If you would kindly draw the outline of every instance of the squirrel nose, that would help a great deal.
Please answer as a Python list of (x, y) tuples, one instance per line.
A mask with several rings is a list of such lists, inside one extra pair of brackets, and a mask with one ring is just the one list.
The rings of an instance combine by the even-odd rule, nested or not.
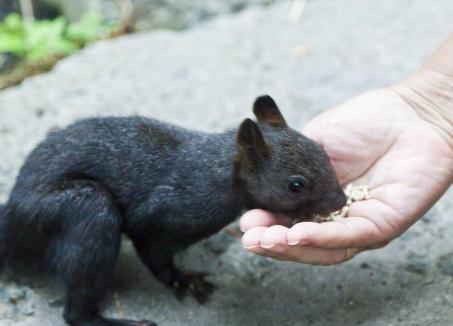
[(331, 195), (332, 201), (331, 200), (332, 207), (333, 212), (342, 208), (346, 205), (347, 201), (347, 197), (346, 196), (342, 190), (341, 190), (337, 192), (332, 196)]
[(343, 191), (341, 189), (329, 192), (325, 194), (322, 198), (314, 207), (314, 213), (321, 215), (326, 215), (335, 211), (339, 210), (345, 206), (347, 202), (347, 198)]
[(345, 206), (347, 202), (347, 198), (345, 194), (341, 188), (337, 189), (339, 190), (332, 191), (326, 194), (324, 198), (324, 210), (328, 213), (330, 213), (341, 209)]

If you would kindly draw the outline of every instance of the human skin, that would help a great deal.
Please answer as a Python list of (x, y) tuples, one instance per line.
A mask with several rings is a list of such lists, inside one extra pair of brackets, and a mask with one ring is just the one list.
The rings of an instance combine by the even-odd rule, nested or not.
[(242, 239), (243, 246), (250, 252), (280, 260), (319, 265), (330, 265), (345, 262), (361, 251), (381, 248), (402, 234), (427, 212), (446, 191), (453, 181), (453, 32), (441, 48), (416, 72), (402, 81), (390, 87), (365, 93), (321, 114), (306, 125), (302, 133), (321, 144), (329, 155), (341, 184), (369, 185), (371, 199), (353, 203), (346, 219), (320, 224), (312, 222), (303, 222), (293, 225), (288, 217), (261, 210), (253, 210), (244, 214), (240, 221), (241, 230), (245, 233)]

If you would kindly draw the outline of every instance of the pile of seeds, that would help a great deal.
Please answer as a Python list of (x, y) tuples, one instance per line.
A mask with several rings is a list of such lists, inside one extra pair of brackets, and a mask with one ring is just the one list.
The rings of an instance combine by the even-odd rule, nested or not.
[(336, 221), (347, 217), (350, 207), (354, 202), (366, 200), (370, 199), (369, 193), (369, 189), (367, 185), (355, 186), (351, 184), (346, 187), (345, 193), (347, 197), (347, 202), (345, 206), (341, 209), (332, 213), (327, 216), (323, 216), (317, 215), (314, 216), (314, 221), (320, 223), (332, 221)]

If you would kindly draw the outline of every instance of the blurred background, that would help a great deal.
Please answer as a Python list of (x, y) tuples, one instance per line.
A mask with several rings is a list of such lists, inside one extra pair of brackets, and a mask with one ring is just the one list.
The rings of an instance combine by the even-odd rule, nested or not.
[(63, 57), (74, 53), (89, 43), (100, 39), (111, 38), (124, 34), (143, 30), (160, 29), (182, 30), (218, 15), (238, 12), (251, 5), (264, 5), (271, 4), (275, 0), (214, 0), (206, 1), (180, 0), (76, 0), (3, 0), (0, 4), (0, 20), (4, 20), (0, 27), (0, 89), (16, 84), (28, 76), (48, 70), (59, 60)]
[[(251, 105), (256, 96), (267, 92), (276, 99), (291, 126), (299, 129), (313, 116), (359, 93), (394, 83), (418, 68), (453, 29), (453, 0), (393, 0), (206, 0), (0, 0), (0, 202), (5, 201), (26, 154), (50, 131), (85, 117), (137, 114), (169, 121), (186, 127), (208, 131), (219, 131), (237, 126), (243, 118), (251, 116)], [(201, 307), (190, 299), (180, 303), (144, 269), (129, 244), (125, 241), (114, 284), (105, 304), (106, 314), (115, 317), (156, 320), (161, 326), (240, 325), (272, 326), (277, 325), (453, 325), (453, 227), (451, 222), (453, 196), (451, 192), (409, 232), (384, 249), (361, 255), (345, 265), (326, 268), (279, 263), (245, 253), (237, 240), (223, 233), (194, 247), (180, 257), (180, 263), (193, 269), (208, 270), (219, 289), (209, 304)], [(0, 325), (61, 325), (61, 288), (43, 276), (7, 273), (0, 276)]]

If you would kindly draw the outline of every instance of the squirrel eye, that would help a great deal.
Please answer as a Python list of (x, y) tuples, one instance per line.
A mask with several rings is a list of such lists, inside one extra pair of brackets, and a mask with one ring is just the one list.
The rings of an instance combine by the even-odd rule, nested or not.
[(296, 179), (291, 180), (288, 187), (291, 192), (298, 193), (302, 192), (305, 188), (305, 181), (300, 178), (294, 178)]

